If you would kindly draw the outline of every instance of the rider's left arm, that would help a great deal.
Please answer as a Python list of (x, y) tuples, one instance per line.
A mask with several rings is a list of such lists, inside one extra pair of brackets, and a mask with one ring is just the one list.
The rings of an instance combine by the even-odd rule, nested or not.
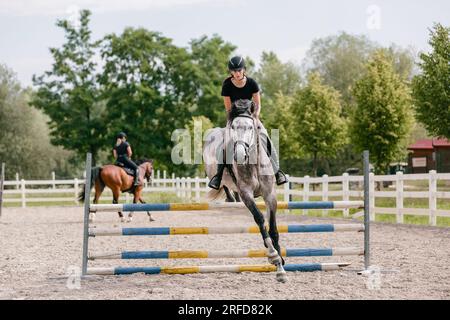
[(260, 93), (258, 92), (254, 93), (253, 92), (252, 99), (255, 105), (255, 115), (258, 119), (260, 114), (261, 108), (261, 100)]
[(129, 158), (131, 159), (132, 153), (131, 147), (129, 145), (127, 148), (127, 153)]

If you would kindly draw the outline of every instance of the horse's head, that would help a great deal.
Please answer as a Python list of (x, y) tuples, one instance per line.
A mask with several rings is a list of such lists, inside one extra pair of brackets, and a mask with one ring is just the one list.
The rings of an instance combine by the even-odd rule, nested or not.
[(143, 159), (138, 161), (137, 162), (137, 163), (140, 167), (144, 169), (144, 178), (146, 178), (148, 183), (149, 182), (150, 182), (153, 169), (153, 160), (151, 159)]
[(231, 126), (231, 139), (233, 143), (234, 147), (234, 160), (239, 164), (246, 164), (249, 162), (250, 154), (250, 150), (256, 143), (256, 132), (255, 128), (254, 119), (249, 116), (238, 116), (232, 121)]

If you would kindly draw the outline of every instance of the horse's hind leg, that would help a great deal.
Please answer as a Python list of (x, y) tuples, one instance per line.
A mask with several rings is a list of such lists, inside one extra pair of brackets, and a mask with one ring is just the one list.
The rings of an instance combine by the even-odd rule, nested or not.
[[(95, 194), (93, 202), (94, 204), (98, 204), (98, 202), (102, 192), (103, 192), (104, 186), (104, 184), (102, 188), (102, 184), (98, 181), (100, 180), (96, 180), (95, 183)], [(90, 212), (89, 218), (89, 222), (94, 222), (95, 220), (96, 213), (94, 212)]]
[[(118, 188), (114, 188), (113, 190), (112, 188), (113, 196), (113, 204), (118, 204), (119, 197), (120, 193), (120, 190)], [(125, 220), (122, 211), (118, 211), (119, 219), (120, 217), (121, 222), (125, 222)]]
[(227, 188), (224, 184), (223, 188), (226, 194), (226, 201), (224, 202), (235, 202), (235, 199), (229, 190), (228, 187)]

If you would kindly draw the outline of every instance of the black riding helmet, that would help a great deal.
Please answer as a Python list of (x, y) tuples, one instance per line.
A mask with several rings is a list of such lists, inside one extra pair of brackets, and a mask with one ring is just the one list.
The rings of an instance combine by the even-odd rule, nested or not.
[(228, 68), (230, 71), (244, 69), (245, 67), (245, 61), (243, 57), (241, 56), (235, 56), (231, 58), (228, 63)]
[(120, 139), (124, 138), (128, 138), (127, 137), (126, 133), (122, 132), (120, 132), (119, 134), (118, 132), (117, 138), (119, 139), (120, 137)]

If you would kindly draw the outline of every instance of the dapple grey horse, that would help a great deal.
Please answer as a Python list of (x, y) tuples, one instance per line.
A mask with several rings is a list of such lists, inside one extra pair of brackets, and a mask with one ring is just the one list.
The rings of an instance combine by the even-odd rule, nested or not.
[[(224, 171), (220, 190), (212, 190), (207, 194), (210, 200), (218, 199), (224, 192), (224, 187), (236, 192), (252, 214), (262, 236), (265, 247), (268, 248), (268, 258), (270, 263), (277, 266), (277, 280), (281, 282), (287, 282), (286, 272), (283, 267), (284, 261), (281, 255), (279, 243), (279, 236), (276, 223), (277, 204), (274, 173), (269, 158), (259, 142), (259, 130), (265, 130), (257, 119), (247, 113), (230, 120), (227, 128), (214, 128), (206, 135), (203, 153), (203, 157), (207, 175), (210, 179), (216, 174), (218, 161), (226, 160), (227, 167)], [(255, 197), (263, 196), (266, 207), (269, 223), (269, 231), (266, 230), (264, 216), (255, 204)], [(223, 142), (226, 141), (225, 155), (223, 155)]]

